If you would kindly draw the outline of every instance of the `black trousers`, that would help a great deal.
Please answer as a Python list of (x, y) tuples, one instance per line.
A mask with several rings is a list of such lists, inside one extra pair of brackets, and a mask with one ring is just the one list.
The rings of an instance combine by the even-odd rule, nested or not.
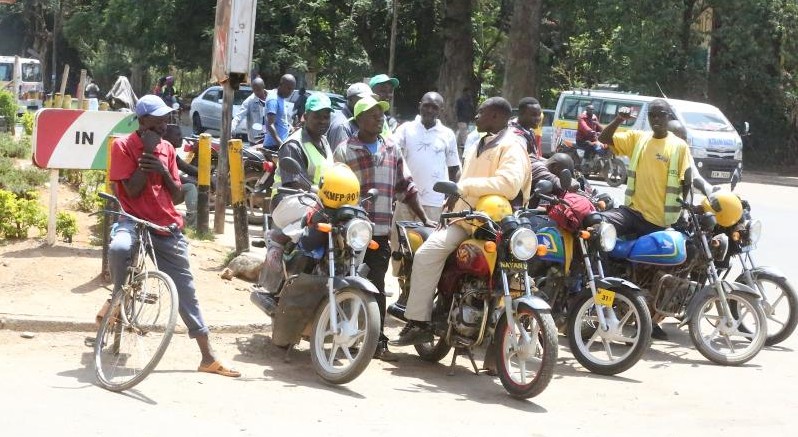
[(375, 250), (368, 249), (364, 257), (364, 262), (369, 268), (369, 272), (367, 278), (373, 283), (380, 293), (376, 298), (379, 307), (380, 315), (380, 340), (387, 340), (387, 338), (383, 333), (385, 319), (386, 309), (385, 282), (385, 276), (389, 267), (391, 252), (389, 236), (375, 236), (371, 238), (379, 244), (379, 248)]
[(657, 231), (663, 230), (664, 228), (646, 221), (640, 212), (634, 210), (624, 205), (601, 213), (608, 223), (612, 224), (616, 228), (617, 236), (636, 238)]

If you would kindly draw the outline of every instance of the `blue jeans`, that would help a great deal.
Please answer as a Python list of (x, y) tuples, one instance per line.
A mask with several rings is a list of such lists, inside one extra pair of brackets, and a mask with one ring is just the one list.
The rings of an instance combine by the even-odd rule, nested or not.
[[(182, 234), (163, 236), (152, 233), (151, 238), (158, 269), (170, 277), (174, 282), (177, 289), (179, 304), (178, 311), (187, 328), (190, 339), (210, 333), (201, 313), (191, 272), (189, 267), (188, 252), (188, 244)], [(114, 285), (114, 294), (120, 289), (126, 277), (126, 272), (131, 260), (133, 242), (137, 239), (135, 223), (122, 219), (116, 223), (112, 233), (108, 251), (109, 268)]]

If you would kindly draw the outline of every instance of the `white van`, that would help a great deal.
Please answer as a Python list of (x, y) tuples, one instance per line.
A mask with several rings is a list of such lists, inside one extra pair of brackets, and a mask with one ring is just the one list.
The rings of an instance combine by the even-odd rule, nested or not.
[(41, 64), (39, 60), (28, 58), (24, 58), (17, 56), (0, 56), (0, 89), (5, 89), (14, 93), (18, 100), (18, 115), (27, 110), (37, 110), (41, 108), (43, 103), (43, 84)]
[[(728, 120), (717, 107), (708, 104), (674, 99), (666, 99), (672, 110), (672, 116), (683, 124), (687, 133), (687, 140), (697, 167), (703, 177), (713, 182), (728, 182), (735, 168), (742, 170), (742, 139)], [(600, 124), (606, 125), (612, 121), (621, 107), (627, 107), (631, 109), (632, 118), (623, 123), (617, 130), (621, 131), (627, 129), (650, 130), (647, 115), (649, 103), (658, 98), (627, 93), (604, 91), (581, 90), (561, 92), (555, 112), (553, 144), (558, 144), (559, 140), (575, 141), (578, 117), (589, 103), (593, 105)]]

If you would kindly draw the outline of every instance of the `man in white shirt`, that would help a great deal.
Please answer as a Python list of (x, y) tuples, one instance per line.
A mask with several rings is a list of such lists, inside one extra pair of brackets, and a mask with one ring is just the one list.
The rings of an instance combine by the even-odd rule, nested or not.
[[(411, 122), (402, 124), (393, 135), (403, 156), (406, 167), (409, 171), (418, 190), (419, 200), (428, 217), (433, 220), (438, 220), (445, 201), (445, 195), (432, 191), (435, 182), (449, 180), (457, 182), (460, 175), (460, 162), (455, 134), (451, 129), (443, 125), (438, 118), (444, 103), (443, 97), (436, 92), (428, 92), (422, 98), (419, 104), (419, 115)], [(398, 247), (395, 221), (421, 221), (404, 203), (397, 202), (394, 214), (394, 223), (391, 230), (391, 245), (394, 250)], [(393, 273), (397, 275), (398, 263), (393, 262)]]

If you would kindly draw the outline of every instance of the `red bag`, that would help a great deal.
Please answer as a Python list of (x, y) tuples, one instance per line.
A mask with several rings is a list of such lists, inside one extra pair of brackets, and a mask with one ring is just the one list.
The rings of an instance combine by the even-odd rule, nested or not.
[(578, 193), (568, 192), (561, 197), (569, 204), (559, 203), (548, 208), (548, 215), (553, 220), (562, 228), (571, 232), (575, 232), (579, 230), (583, 220), (587, 215), (595, 211), (593, 204), (588, 197)]

